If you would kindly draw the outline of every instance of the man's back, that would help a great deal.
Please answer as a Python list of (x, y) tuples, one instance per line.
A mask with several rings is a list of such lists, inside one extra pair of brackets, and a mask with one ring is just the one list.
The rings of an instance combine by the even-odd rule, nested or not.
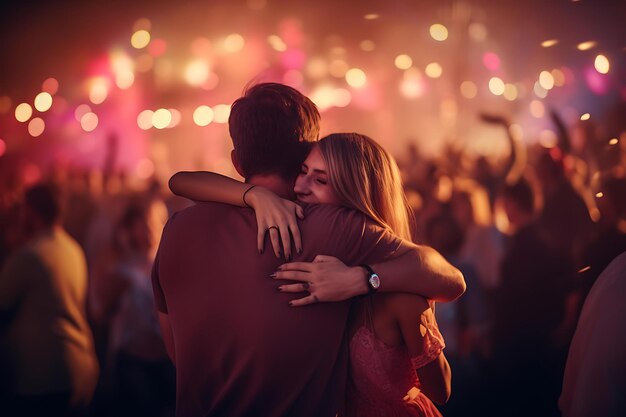
[[(301, 308), (290, 308), (287, 302), (295, 296), (278, 292), (276, 283), (270, 276), (284, 260), (278, 260), (267, 246), (264, 255), (259, 255), (256, 246), (256, 222), (252, 210), (205, 202), (191, 207), (173, 216), (164, 232), (153, 279), (158, 309), (167, 314), (173, 331), (177, 372), (177, 415), (243, 416), (252, 415), (334, 416), (342, 399), (346, 375), (347, 353), (343, 339), (349, 307), (349, 302), (319, 304)], [(398, 240), (367, 222), (362, 215), (333, 206), (312, 206), (307, 209), (306, 220), (301, 223), (304, 250), (297, 260), (310, 261), (319, 254), (336, 256), (350, 264), (381, 260), (391, 255), (398, 245)]]
[(15, 315), (7, 330), (6, 341), (11, 348), (11, 361), (15, 374), (13, 390), (16, 394), (26, 396), (68, 392), (72, 405), (87, 406), (94, 391), (98, 373), (98, 366), (91, 332), (86, 319), (85, 304), (87, 281), (87, 271), (84, 255), (78, 244), (63, 230), (59, 228), (41, 234), (10, 258), (0, 278), (2, 296), (0, 306), (14, 309)]

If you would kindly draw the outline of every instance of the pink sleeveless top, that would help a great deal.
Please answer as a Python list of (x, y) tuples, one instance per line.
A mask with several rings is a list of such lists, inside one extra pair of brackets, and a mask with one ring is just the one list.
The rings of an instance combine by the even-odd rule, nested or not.
[(375, 336), (372, 320), (372, 307), (371, 300), (364, 304), (365, 323), (357, 329), (350, 342), (350, 364), (349, 379), (346, 400), (346, 417), (413, 417), (418, 416), (441, 417), (440, 413), (433, 403), (420, 391), (420, 383), (415, 370), (429, 363), (438, 357), (445, 345), (441, 335), (434, 320), (429, 320), (423, 316), (421, 324), (425, 329), (423, 353), (411, 359), (405, 345), (389, 346)]

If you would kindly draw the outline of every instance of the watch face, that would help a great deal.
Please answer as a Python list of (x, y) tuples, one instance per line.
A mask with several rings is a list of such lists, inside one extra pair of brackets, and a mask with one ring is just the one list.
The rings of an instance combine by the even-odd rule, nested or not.
[(372, 274), (369, 279), (370, 286), (374, 289), (378, 289), (380, 285), (380, 279), (378, 275), (376, 274)]

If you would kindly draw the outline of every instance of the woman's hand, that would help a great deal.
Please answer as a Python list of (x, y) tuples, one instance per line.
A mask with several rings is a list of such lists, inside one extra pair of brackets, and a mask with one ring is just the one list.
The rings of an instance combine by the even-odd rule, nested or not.
[(302, 306), (318, 302), (342, 301), (367, 292), (367, 287), (365, 283), (365, 270), (361, 267), (349, 267), (337, 258), (323, 255), (318, 255), (313, 262), (294, 262), (281, 265), (278, 271), (273, 275), (274, 279), (283, 280), (300, 281), (300, 283), (280, 285), (279, 290), (283, 292), (295, 293), (302, 292), (309, 292), (308, 296), (291, 301), (290, 306)]
[(279, 197), (268, 189), (259, 186), (255, 186), (247, 192), (246, 197), (247, 204), (254, 209), (258, 226), (257, 241), (259, 252), (263, 252), (265, 233), (269, 232), (271, 243), (277, 258), (281, 258), (281, 242), (284, 249), (284, 255), (287, 260), (291, 259), (291, 238), (293, 237), (294, 247), (299, 254), (302, 250), (302, 245), (300, 232), (297, 223), (296, 216), (301, 219), (305, 218), (303, 208), (291, 201)]

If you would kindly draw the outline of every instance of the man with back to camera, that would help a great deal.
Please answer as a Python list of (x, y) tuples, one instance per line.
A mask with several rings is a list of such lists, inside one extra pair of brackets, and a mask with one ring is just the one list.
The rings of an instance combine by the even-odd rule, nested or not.
[[(280, 294), (270, 276), (282, 262), (270, 253), (259, 254), (256, 244), (257, 226), (253, 210), (217, 203), (199, 203), (173, 215), (164, 231), (153, 273), (153, 285), (168, 349), (177, 369), (177, 416), (247, 416), (258, 415), (281, 416), (335, 416), (343, 399), (348, 354), (344, 336), (350, 302), (322, 303), (298, 309), (289, 308), (290, 294)], [(407, 291), (445, 300), (455, 299), (465, 290), (462, 274), (431, 249), (404, 243), (355, 211), (328, 205), (308, 206), (300, 228), (304, 241), (303, 250), (294, 260), (311, 261), (319, 254), (335, 256), (350, 265), (380, 262), (389, 258), (394, 261), (371, 265), (383, 278), (382, 291)], [(249, 184), (263, 186), (285, 198), (292, 197), (295, 178), (312, 142), (318, 139), (320, 116), (314, 104), (295, 89), (281, 84), (265, 83), (252, 86), (232, 106), (229, 127), (234, 146), (233, 164)], [(351, 296), (367, 293), (366, 274), (363, 267), (352, 267), (339, 276)], [(395, 262), (394, 271), (403, 270), (407, 273), (387, 273)], [(415, 279), (416, 271), (420, 271), (420, 280)]]
[(9, 377), (9, 386), (5, 393), (0, 390), (0, 401), (3, 405), (2, 413), (21, 416), (66, 416), (84, 413), (91, 401), (96, 386), (99, 370), (92, 334), (86, 316), (87, 267), (84, 254), (79, 245), (61, 226), (61, 197), (56, 187), (42, 184), (31, 187), (26, 191), (19, 223), (27, 238), (26, 242), (9, 257), (0, 274), (0, 332), (0, 347), (7, 349), (0, 358), (1, 378)]

